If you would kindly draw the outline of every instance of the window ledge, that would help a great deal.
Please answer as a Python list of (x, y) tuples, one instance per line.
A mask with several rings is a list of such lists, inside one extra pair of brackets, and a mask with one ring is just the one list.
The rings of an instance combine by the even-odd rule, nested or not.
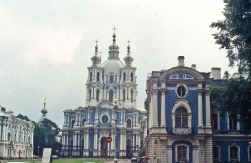
[(192, 133), (192, 129), (190, 128), (173, 128), (173, 133), (176, 134), (188, 134)]

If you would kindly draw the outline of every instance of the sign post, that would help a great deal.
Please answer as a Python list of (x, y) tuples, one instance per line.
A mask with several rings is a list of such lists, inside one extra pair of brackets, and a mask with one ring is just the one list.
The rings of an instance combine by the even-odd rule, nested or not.
[(43, 149), (43, 153), (42, 162), (45, 163), (49, 163), (50, 161), (51, 152), (51, 148), (45, 148)]

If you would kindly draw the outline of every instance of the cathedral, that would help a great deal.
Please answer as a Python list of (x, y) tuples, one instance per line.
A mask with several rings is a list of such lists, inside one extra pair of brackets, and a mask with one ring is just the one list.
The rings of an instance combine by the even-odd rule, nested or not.
[[(98, 55), (98, 45), (95, 46), (95, 53), (91, 58), (92, 62), (92, 66), (88, 67), (88, 76), (86, 84), (86, 96), (85, 107), (79, 107), (75, 109), (64, 110), (64, 122), (62, 130), (62, 142), (63, 146), (61, 152), (61, 157), (101, 157), (116, 156), (120, 158), (130, 158), (133, 156), (138, 156), (138, 150), (143, 146), (144, 136), (146, 133), (146, 111), (138, 109), (136, 105), (137, 87), (136, 67), (132, 67), (133, 58), (130, 53), (130, 47), (128, 43), (127, 53), (123, 59), (124, 62), (120, 60), (119, 53), (119, 47), (116, 43), (116, 35), (114, 31), (112, 43), (109, 47), (108, 58), (105, 62), (101, 63), (101, 56)], [(107, 138), (111, 138), (112, 142), (107, 142)]]
[(184, 61), (184, 56), (178, 56), (178, 65), (167, 70), (153, 71), (148, 75), (147, 84), (147, 98), (145, 102), (145, 106), (149, 115), (149, 133), (146, 141), (147, 153), (154, 163), (158, 158), (161, 162), (170, 163), (209, 163), (216, 162), (220, 163), (231, 162), (251, 162), (251, 147), (249, 147), (248, 141), (251, 137), (250, 135), (244, 135), (242, 131), (242, 124), (228, 117), (228, 115), (220, 116), (216, 103), (210, 99), (209, 88), (212, 85), (221, 85), (224, 81), (221, 77), (221, 68), (212, 68), (210, 72), (199, 72), (194, 64), (190, 67), (186, 67)]

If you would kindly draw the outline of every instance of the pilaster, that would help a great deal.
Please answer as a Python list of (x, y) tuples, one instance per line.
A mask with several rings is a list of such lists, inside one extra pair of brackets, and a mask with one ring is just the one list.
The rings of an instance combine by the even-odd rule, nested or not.
[(202, 94), (203, 90), (202, 89), (198, 89), (197, 91), (198, 95), (198, 133), (204, 133), (203, 118), (202, 102)]

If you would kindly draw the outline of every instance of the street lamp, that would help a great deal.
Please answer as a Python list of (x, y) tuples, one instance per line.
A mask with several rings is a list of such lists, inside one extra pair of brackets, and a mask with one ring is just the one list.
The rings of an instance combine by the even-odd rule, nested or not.
[(118, 161), (117, 157), (116, 159), (117, 151), (116, 145), (117, 131), (117, 99), (114, 99), (115, 107), (114, 105), (115, 116), (114, 114), (115, 120), (115, 138), (114, 142), (115, 146), (114, 159), (114, 163), (117, 163)]

